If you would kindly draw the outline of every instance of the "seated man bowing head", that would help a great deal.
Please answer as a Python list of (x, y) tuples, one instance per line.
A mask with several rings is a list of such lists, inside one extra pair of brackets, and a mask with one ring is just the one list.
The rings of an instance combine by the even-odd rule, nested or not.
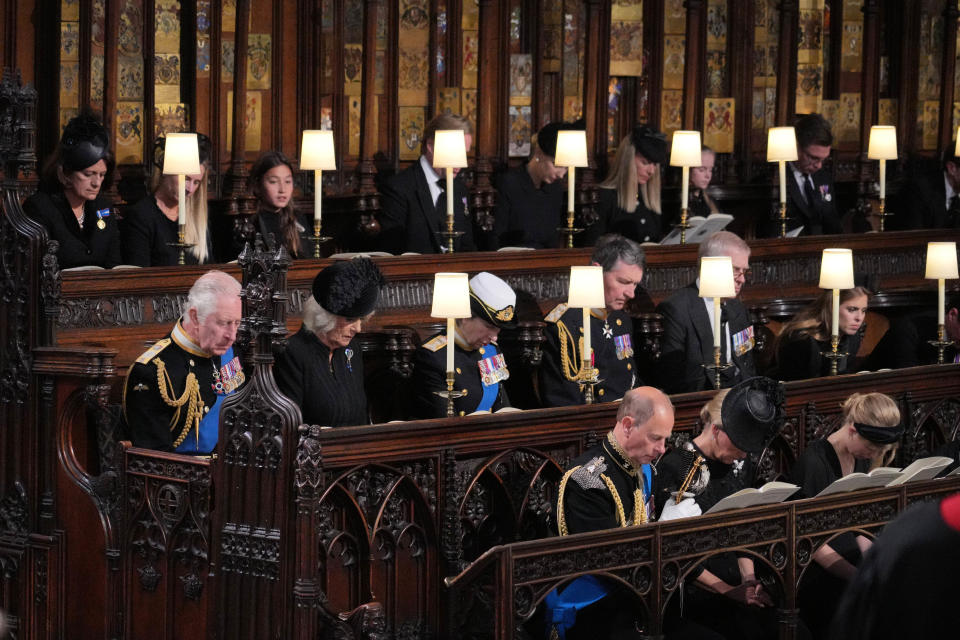
[(210, 271), (199, 278), (190, 289), (184, 314), (167, 337), (158, 342), (140, 356), (128, 371), (123, 397), (123, 416), (134, 446), (188, 454), (210, 454), (217, 445), (220, 406), (224, 397), (236, 391), (245, 379), (240, 363), (232, 349), (241, 316), (240, 283), (222, 271)]
[[(510, 404), (505, 389), (501, 383), (510, 376), (503, 354), (498, 351), (496, 341), (501, 329), (515, 327), (516, 294), (507, 283), (493, 274), (482, 271), (469, 280), (471, 317), (457, 321), (454, 359), (455, 375), (454, 389), (463, 392), (463, 396), (455, 400), (455, 413), (462, 415), (481, 410), (495, 411)], [(415, 353), (416, 416), (423, 418), (446, 417), (446, 399), (436, 395), (435, 391), (446, 390), (446, 356), (447, 336), (442, 332), (429, 338)]]
[(275, 372), (278, 388), (301, 408), (303, 423), (335, 427), (369, 423), (362, 354), (357, 337), (364, 321), (372, 315), (385, 282), (379, 268), (368, 258), (356, 258), (348, 261), (337, 261), (319, 272), (312, 285), (312, 296), (305, 301), (302, 328), (289, 339), (285, 352), (278, 357)]
[[(714, 345), (713, 336), (713, 298), (699, 298), (699, 278), (695, 282), (676, 291), (659, 305), (658, 311), (663, 317), (663, 332), (659, 372), (659, 386), (669, 393), (687, 392), (713, 388), (713, 372), (702, 365), (713, 362)], [(753, 329), (747, 308), (736, 297), (723, 300), (721, 315), (721, 361), (732, 366), (721, 373), (721, 387), (728, 387), (757, 374), (752, 350), (755, 343)], [(731, 257), (736, 295), (740, 295), (749, 270), (750, 246), (735, 234), (721, 230), (709, 236), (699, 247), (699, 257)]]
[[(594, 365), (598, 371), (600, 383), (596, 385), (595, 397), (598, 402), (613, 401), (622, 398), (637, 382), (632, 341), (632, 319), (623, 308), (635, 295), (643, 276), (645, 261), (644, 251), (636, 242), (615, 234), (600, 237), (591, 256), (591, 264), (603, 267), (605, 309), (591, 309), (591, 337)], [(545, 341), (543, 347), (543, 359), (539, 374), (539, 393), (543, 405), (548, 407), (584, 404), (584, 385), (576, 381), (581, 365), (580, 347), (583, 335), (582, 310), (568, 308), (567, 303), (561, 303), (546, 316)]]

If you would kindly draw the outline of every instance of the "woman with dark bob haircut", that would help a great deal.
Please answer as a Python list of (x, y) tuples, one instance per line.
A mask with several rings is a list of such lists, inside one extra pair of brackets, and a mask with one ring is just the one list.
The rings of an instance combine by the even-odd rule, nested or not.
[(114, 165), (109, 148), (108, 133), (99, 119), (91, 112), (86, 110), (68, 122), (56, 150), (45, 162), (42, 170), (40, 189), (23, 203), (24, 211), (46, 229), (49, 238), (59, 243), (57, 257), (60, 268), (70, 268), (91, 265), (110, 268), (121, 263), (121, 247), (116, 216), (111, 203), (100, 195), (101, 189), (107, 184)]

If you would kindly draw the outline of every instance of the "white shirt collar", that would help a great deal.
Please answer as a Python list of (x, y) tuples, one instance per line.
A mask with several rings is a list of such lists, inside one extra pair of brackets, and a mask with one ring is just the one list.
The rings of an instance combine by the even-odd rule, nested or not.
[(433, 203), (436, 205), (439, 197), (443, 190), (436, 182), (441, 179), (424, 155), (419, 156), (420, 167), (424, 173)]

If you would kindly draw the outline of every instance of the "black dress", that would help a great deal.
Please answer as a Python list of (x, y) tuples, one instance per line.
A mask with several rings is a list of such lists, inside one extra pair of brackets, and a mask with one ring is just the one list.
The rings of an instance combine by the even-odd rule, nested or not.
[[(28, 216), (44, 226), (50, 239), (58, 242), (57, 260), (61, 269), (90, 265), (111, 268), (121, 263), (121, 249), (115, 209), (107, 200), (99, 197), (84, 204), (84, 224), (81, 228), (62, 190), (52, 193), (38, 191), (24, 202), (23, 209)], [(101, 230), (99, 222), (104, 223)]]
[[(729, 552), (713, 556), (692, 570), (684, 585), (685, 602), (682, 615), (674, 597), (667, 614), (666, 627), (668, 638), (674, 629), (693, 623), (711, 629), (728, 639), (753, 638), (778, 638), (778, 631), (775, 606), (764, 608), (744, 605), (725, 596), (708, 592), (695, 585), (695, 579), (706, 569), (728, 584), (736, 587), (742, 583), (737, 554)], [(658, 464), (654, 484), (654, 497), (659, 517), (665, 503), (681, 486), (695, 463), (697, 468), (687, 491), (695, 494), (696, 502), (704, 513), (722, 499), (754, 483), (756, 467), (749, 458), (728, 464), (708, 458), (691, 440), (679, 449), (675, 449), (664, 455)]]
[(557, 248), (561, 246), (561, 239), (557, 229), (565, 224), (565, 191), (563, 182), (558, 181), (536, 188), (525, 165), (504, 173), (496, 185), (498, 193), (494, 231), (500, 247), (509, 246), (539, 248)]
[(312, 331), (302, 328), (288, 340), (286, 351), (278, 357), (274, 372), (279, 389), (301, 408), (303, 423), (334, 427), (353, 425), (368, 424), (367, 401), (364, 385), (363, 362), (359, 341), (355, 338), (347, 347), (335, 349), (331, 361), (329, 349)]
[(295, 214), (297, 229), (297, 244), (293, 247), (287, 245), (285, 235), (281, 227), (280, 212), (260, 209), (254, 218), (257, 232), (265, 239), (272, 235), (275, 242), (282, 243), (293, 258), (303, 258), (308, 256), (307, 250), (310, 245), (301, 238), (305, 233), (312, 233), (312, 224), (308, 224), (305, 216), (301, 214)]
[[(542, 404), (548, 407), (582, 404), (586, 401), (580, 384), (571, 380), (569, 376), (573, 368), (579, 369), (583, 318), (581, 308), (568, 309), (566, 304), (560, 304), (546, 316), (545, 341), (543, 347), (543, 357), (539, 372), (539, 391)], [(596, 402), (605, 402), (619, 399), (638, 384), (632, 339), (633, 327), (631, 318), (625, 311), (609, 311), (605, 318), (591, 315), (591, 337), (595, 368), (599, 370), (600, 383), (594, 386), (594, 398)]]
[[(815, 638), (826, 637), (832, 617), (846, 586), (846, 582), (829, 573), (818, 564), (811, 560), (804, 573), (798, 594), (798, 602), (802, 618)], [(825, 438), (809, 444), (796, 462), (789, 481), (801, 487), (795, 498), (814, 497), (833, 482), (843, 476), (840, 461), (832, 444)], [(829, 543), (834, 550), (852, 564), (858, 564), (861, 556), (854, 534), (842, 534)], [(856, 460), (853, 471), (864, 473), (869, 471), (869, 460)]]
[[(174, 266), (178, 264), (179, 253), (178, 249), (169, 245), (178, 241), (178, 221), (169, 219), (158, 207), (155, 196), (149, 194), (126, 210), (121, 227), (121, 233), (123, 240), (124, 263), (145, 267), (154, 266)], [(185, 264), (199, 264), (191, 249), (186, 249), (185, 254)], [(206, 238), (208, 263), (213, 256), (211, 239), (208, 228)]]
[[(816, 340), (813, 336), (803, 333), (795, 333), (782, 339), (777, 350), (777, 376), (782, 380), (799, 380), (827, 376), (831, 373), (831, 360), (823, 356), (822, 352), (829, 352), (831, 348), (829, 340), (823, 341)], [(862, 331), (852, 335), (841, 334), (837, 352), (848, 354), (838, 360), (837, 374), (857, 372), (859, 360), (856, 356), (862, 341)]]
[[(468, 414), (480, 409), (494, 412), (505, 406), (511, 406), (503, 382), (510, 375), (506, 364), (495, 345), (486, 345), (477, 350), (466, 350), (457, 343), (454, 354), (455, 371), (454, 390), (466, 391), (466, 395), (453, 401), (456, 415)], [(437, 395), (433, 391), (446, 390), (446, 333), (439, 333), (426, 340), (415, 352), (415, 373), (414, 377), (415, 399), (414, 415), (419, 418), (437, 418), (446, 416), (447, 400)], [(486, 374), (488, 384), (484, 385), (481, 370)]]
[(642, 198), (638, 198), (637, 206), (633, 214), (619, 207), (616, 189), (599, 188), (597, 192), (599, 198), (595, 208), (599, 219), (584, 231), (582, 242), (583, 246), (593, 246), (601, 235), (608, 233), (616, 233), (640, 243), (645, 242), (659, 242), (662, 237), (662, 224), (661, 215), (647, 208), (644, 204)]

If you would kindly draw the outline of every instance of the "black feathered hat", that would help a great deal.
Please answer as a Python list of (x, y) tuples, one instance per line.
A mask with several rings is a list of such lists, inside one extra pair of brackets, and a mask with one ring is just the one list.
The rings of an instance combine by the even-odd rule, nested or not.
[(662, 164), (666, 162), (667, 144), (665, 135), (653, 128), (646, 125), (635, 125), (631, 133), (631, 141), (637, 152), (653, 163)]
[(351, 260), (335, 262), (318, 273), (312, 285), (312, 295), (319, 305), (332, 314), (349, 318), (359, 318), (367, 315), (375, 309), (381, 289), (385, 286), (385, 280), (381, 272), (371, 259), (359, 257)]
[(744, 381), (731, 388), (724, 399), (721, 408), (721, 428), (737, 448), (748, 453), (761, 453), (771, 440), (782, 427), (785, 419), (785, 412), (784, 408), (785, 396), (783, 384), (770, 378), (759, 376)]
[(101, 160), (109, 161), (110, 157), (109, 148), (109, 135), (101, 120), (91, 112), (85, 110), (70, 120), (64, 130), (60, 142), (62, 165), (67, 171), (81, 171), (93, 165)]

